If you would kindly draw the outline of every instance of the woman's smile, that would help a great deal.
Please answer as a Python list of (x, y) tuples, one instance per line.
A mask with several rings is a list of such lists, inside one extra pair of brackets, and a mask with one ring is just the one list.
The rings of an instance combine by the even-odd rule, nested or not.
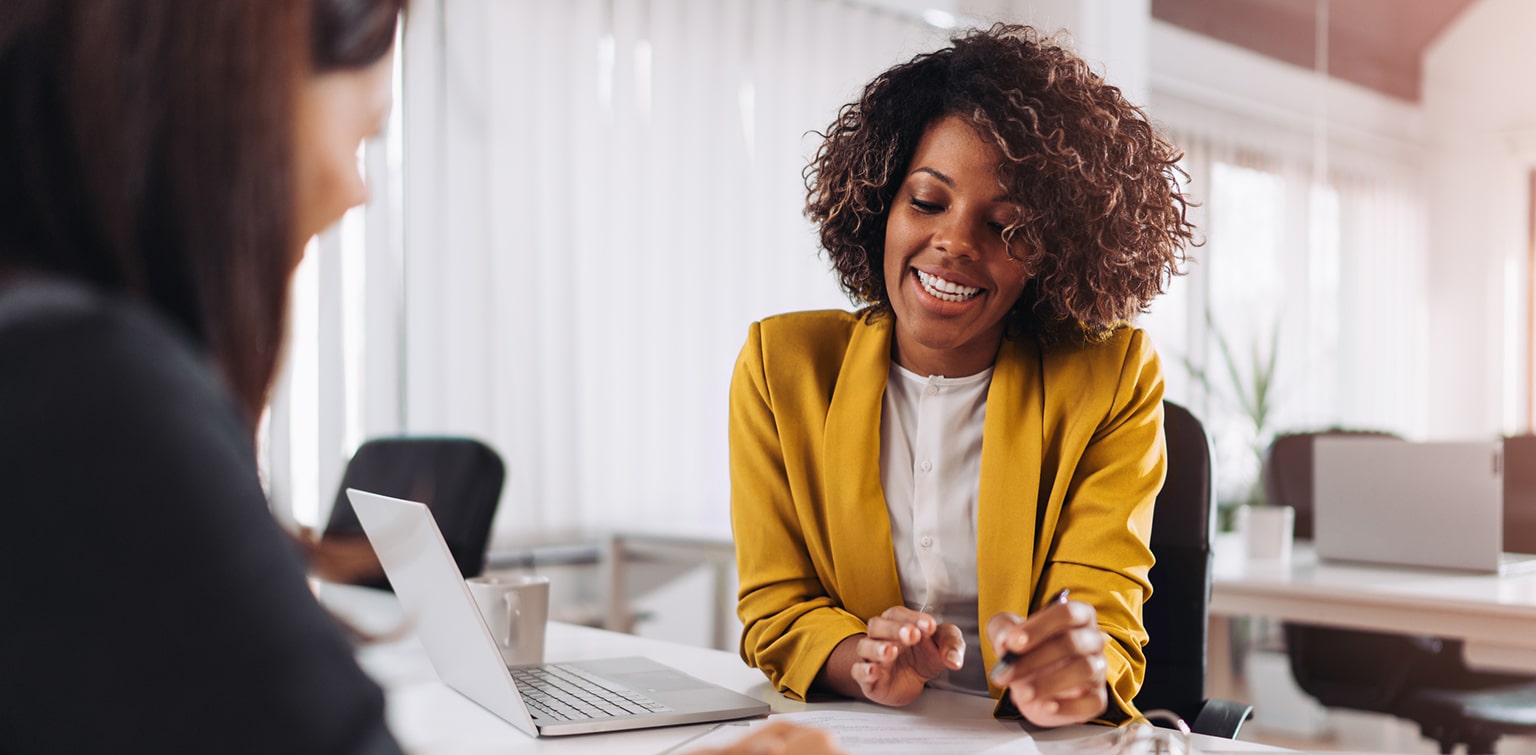
[(942, 273), (929, 273), (915, 269), (916, 278), (922, 291), (934, 298), (947, 303), (962, 303), (971, 301), (983, 292), (982, 288), (962, 284), (945, 277)]

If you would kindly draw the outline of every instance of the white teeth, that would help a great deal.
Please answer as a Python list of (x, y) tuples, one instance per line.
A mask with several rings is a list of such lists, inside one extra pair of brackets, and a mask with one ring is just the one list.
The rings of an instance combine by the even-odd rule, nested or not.
[(920, 270), (916, 271), (918, 280), (926, 292), (942, 301), (955, 302), (965, 301), (979, 294), (982, 289), (962, 285), (934, 275), (933, 276)]

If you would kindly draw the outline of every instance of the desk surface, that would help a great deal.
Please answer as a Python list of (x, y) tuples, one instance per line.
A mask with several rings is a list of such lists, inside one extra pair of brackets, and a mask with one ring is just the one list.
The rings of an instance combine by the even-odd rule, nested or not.
[[(358, 650), (359, 663), (386, 689), (389, 725), (407, 751), (424, 755), (541, 752), (583, 753), (612, 752), (659, 753), (677, 746), (713, 728), (714, 724), (639, 730), (619, 733), (536, 739), (528, 737), (440, 682), (420, 644), (412, 637), (367, 646)], [(808, 705), (785, 698), (774, 691), (759, 671), (749, 668), (735, 654), (572, 625), (551, 624), (545, 653), (550, 660), (574, 660), (629, 655), (645, 656), (730, 689), (767, 701), (776, 714), (828, 708), (953, 719), (990, 717), (992, 705), (990, 699), (930, 690), (911, 706), (899, 710), (853, 701)], [(317, 591), (322, 601), (366, 631), (381, 633), (394, 629), (401, 615), (392, 595), (362, 588), (322, 584)], [(1036, 734), (1036, 742), (1045, 753), (1071, 751), (1073, 740), (1104, 733), (1102, 727), (1082, 726)], [(1199, 737), (1206, 750), (1274, 750), (1257, 744)]]
[(1289, 561), (1246, 559), (1241, 536), (1222, 534), (1216, 542), (1211, 609), (1215, 614), (1259, 616), (1350, 628), (1442, 636), (1465, 639), (1468, 663), (1484, 667), (1536, 672), (1536, 572), (1506, 576), (1423, 569), (1370, 566), (1320, 561), (1309, 542), (1298, 541)]

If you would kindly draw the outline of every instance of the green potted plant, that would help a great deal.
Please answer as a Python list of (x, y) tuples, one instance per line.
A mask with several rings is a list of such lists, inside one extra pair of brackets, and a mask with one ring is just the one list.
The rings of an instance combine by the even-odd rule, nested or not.
[(1184, 367), (1208, 394), (1230, 404), (1245, 421), (1247, 434), (1245, 441), (1259, 472), (1245, 485), (1245, 492), (1239, 497), (1218, 502), (1221, 530), (1235, 529), (1245, 532), (1251, 556), (1283, 558), (1289, 554), (1295, 512), (1288, 507), (1268, 506), (1262, 481), (1262, 470), (1268, 446), (1274, 435), (1273, 423), (1276, 403), (1276, 371), (1280, 337), (1278, 320), (1270, 330), (1267, 346), (1256, 340), (1249, 354), (1246, 373), (1229, 341), (1207, 310), (1205, 322), (1217, 345), (1220, 372), (1217, 376), (1187, 358), (1183, 360)]

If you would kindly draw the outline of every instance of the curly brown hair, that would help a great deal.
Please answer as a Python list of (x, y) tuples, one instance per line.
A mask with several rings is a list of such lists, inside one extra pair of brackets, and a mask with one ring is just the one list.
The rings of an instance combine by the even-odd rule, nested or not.
[(820, 241), (849, 296), (868, 304), (870, 318), (891, 313), (883, 268), (886, 217), (919, 141), (930, 125), (944, 116), (960, 116), (996, 145), (1004, 161), (998, 170), (1008, 193), (1024, 212), (1002, 232), (1011, 254), (1023, 267), (1028, 283), (1007, 319), (1010, 336), (1032, 335), (1044, 343), (1091, 343), (1102, 339), (1140, 313), (1180, 270), (1194, 229), (1185, 216), (1189, 202), (1178, 186), (1180, 152), (1157, 133), (1143, 112), (1059, 43), (1027, 26), (999, 24), (952, 38), (950, 47), (918, 56), (875, 77), (858, 100), (842, 107), (804, 176), (808, 192), (807, 216), (819, 226)]

